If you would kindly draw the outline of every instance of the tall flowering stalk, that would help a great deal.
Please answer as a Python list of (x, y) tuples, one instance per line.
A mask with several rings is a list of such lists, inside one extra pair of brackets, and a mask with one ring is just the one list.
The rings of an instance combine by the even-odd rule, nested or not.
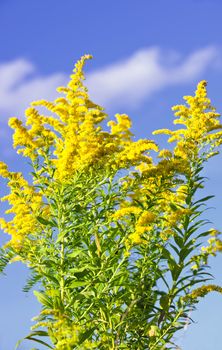
[[(10, 118), (9, 124), (14, 130), (14, 147), (19, 148), (17, 152), (30, 159), (32, 166), (30, 183), (25, 179), (22, 173), (11, 172), (5, 163), (0, 162), (0, 175), (8, 180), (9, 194), (1, 199), (11, 205), (5, 214), (13, 214), (12, 220), (0, 219), (1, 228), (12, 237), (1, 249), (1, 265), (2, 271), (8, 263), (19, 260), (29, 267), (31, 273), (24, 290), (28, 291), (36, 285), (38, 289), (33, 292), (43, 307), (26, 339), (33, 340), (49, 348), (58, 350), (87, 349), (115, 350), (119, 349), (152, 350), (175, 348), (173, 336), (190, 321), (189, 316), (199, 299), (211, 291), (222, 292), (221, 287), (206, 283), (212, 277), (207, 270), (208, 257), (222, 250), (222, 244), (217, 229), (202, 229), (207, 222), (202, 216), (206, 202), (211, 196), (203, 198), (197, 196), (205, 181), (201, 174), (207, 160), (218, 153), (218, 148), (222, 142), (222, 132), (219, 117), (207, 96), (205, 80), (199, 83), (195, 95), (184, 97), (186, 105), (175, 106), (175, 124), (182, 124), (182, 128), (175, 130), (158, 130), (153, 134), (168, 134), (170, 142), (175, 142), (175, 146), (170, 149), (159, 150), (155, 141), (145, 139), (134, 141), (131, 131), (131, 121), (127, 115), (116, 115), (116, 120), (107, 121), (108, 131), (104, 126), (107, 117), (102, 108), (91, 101), (84, 85), (83, 65), (91, 57), (86, 55), (77, 63), (67, 87), (57, 88), (64, 95), (52, 102), (42, 100), (33, 102), (26, 112), (26, 124), (16, 118)], [(153, 161), (152, 152), (158, 153), (159, 161)], [(45, 107), (49, 115), (41, 113)], [(206, 239), (208, 245), (200, 247)]]

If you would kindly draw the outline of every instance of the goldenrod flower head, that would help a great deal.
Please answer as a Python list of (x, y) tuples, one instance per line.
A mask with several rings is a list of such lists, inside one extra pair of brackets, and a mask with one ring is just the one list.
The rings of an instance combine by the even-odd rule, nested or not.
[(137, 222), (139, 224), (137, 225), (142, 225), (142, 226), (147, 224), (150, 223), (151, 223), (155, 220), (156, 216), (153, 212), (149, 211), (143, 211), (139, 218)]
[(9, 174), (8, 167), (4, 162), (0, 162), (0, 176), (4, 177), (5, 178), (9, 178), (10, 172)]
[(128, 237), (132, 245), (137, 244), (141, 244), (143, 241), (142, 237), (141, 239), (141, 234), (139, 232), (135, 231), (135, 232), (129, 235), (129, 237)]
[(171, 158), (172, 156), (172, 152), (166, 149), (164, 149), (160, 151), (158, 155), (159, 158)]
[(114, 213), (112, 217), (113, 217), (114, 220), (118, 220), (126, 217), (132, 214), (137, 215), (141, 212), (142, 209), (139, 208), (134, 206), (132, 206), (128, 207), (119, 209)]
[(194, 289), (192, 292), (188, 294), (183, 298), (184, 300), (195, 299), (206, 296), (209, 293), (214, 291), (217, 292), (222, 293), (222, 287), (216, 285), (208, 284), (210, 285), (205, 285), (201, 287)]
[[(47, 161), (50, 166), (56, 180), (62, 182), (69, 182), (73, 177), (77, 173), (86, 171), (91, 168), (104, 168), (117, 172), (121, 169), (139, 166), (142, 162), (149, 164), (153, 162), (148, 152), (152, 150), (158, 151), (158, 147), (153, 141), (145, 140), (139, 140), (135, 142), (132, 139), (133, 134), (130, 130), (132, 123), (128, 115), (124, 114), (115, 114), (116, 121), (109, 121), (108, 125), (112, 129), (108, 132), (104, 131), (101, 124), (107, 117), (102, 108), (90, 100), (87, 89), (82, 83), (85, 78), (83, 70), (86, 60), (90, 59), (91, 55), (84, 55), (76, 64), (67, 86), (58, 88), (59, 92), (64, 94), (64, 97), (57, 98), (53, 101), (40, 100), (32, 102), (30, 107), (25, 111), (26, 119), (25, 127), (17, 118), (11, 118), (9, 124), (15, 131), (13, 137), (13, 144), (15, 148), (19, 148), (17, 152), (22, 155), (30, 158), (34, 162), (40, 157), (44, 158), (48, 157)], [(37, 107), (44, 107), (54, 115), (45, 116), (40, 114)]]
[[(198, 159), (198, 157), (203, 155), (206, 159), (213, 156), (217, 153), (215, 149), (217, 147), (221, 144), (221, 136), (218, 135), (218, 130), (222, 127), (218, 119), (220, 115), (215, 112), (215, 108), (211, 105), (211, 101), (207, 96), (207, 89), (206, 91), (207, 82), (204, 80), (197, 85), (195, 96), (184, 96), (184, 100), (186, 101), (186, 105), (177, 105), (171, 108), (175, 113), (176, 119), (174, 120), (174, 124), (180, 124), (185, 127), (177, 130), (162, 129), (154, 131), (153, 134), (163, 134), (170, 135), (168, 142), (177, 142), (177, 143), (174, 149), (174, 156), (185, 160), (190, 159)], [(211, 149), (207, 146), (212, 145)], [(206, 152), (204, 153), (205, 148)]]

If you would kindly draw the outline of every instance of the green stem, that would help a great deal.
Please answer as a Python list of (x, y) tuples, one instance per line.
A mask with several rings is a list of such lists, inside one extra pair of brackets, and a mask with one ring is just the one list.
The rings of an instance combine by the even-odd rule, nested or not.
[[(60, 269), (61, 273), (60, 284), (60, 295), (62, 304), (64, 305), (64, 289), (65, 285), (64, 272), (65, 251), (65, 240), (64, 236), (63, 236), (60, 242)], [(61, 200), (63, 192), (63, 189), (61, 189), (61, 193), (59, 193), (59, 197), (57, 201), (58, 209), (58, 236), (62, 232), (64, 228), (63, 225), (63, 209), (61, 204)]]

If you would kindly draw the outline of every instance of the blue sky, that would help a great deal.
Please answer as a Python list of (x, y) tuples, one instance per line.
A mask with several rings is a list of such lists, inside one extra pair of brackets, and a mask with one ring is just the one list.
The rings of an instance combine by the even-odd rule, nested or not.
[[(102, 104), (111, 116), (117, 112), (129, 114), (133, 121), (133, 131), (137, 138), (145, 137), (150, 138), (152, 130), (162, 127), (170, 127), (173, 117), (170, 106), (182, 102), (182, 95), (192, 94), (198, 81), (204, 79), (208, 80), (209, 95), (218, 111), (222, 113), (222, 20), (222, 2), (218, 0), (188, 0), (184, 1), (172, 0), (115, 0), (111, 1), (93, 0), (80, 1), (70, 0), (59, 1), (55, 0), (0, 0), (0, 158), (10, 164), (12, 170), (18, 170), (25, 167), (25, 163), (11, 150), (11, 132), (7, 126), (7, 118), (14, 115), (23, 118), (24, 110), (33, 99), (42, 98), (54, 99), (56, 87), (67, 82), (75, 61), (86, 53), (92, 54), (94, 59), (88, 62), (86, 68), (87, 84), (94, 101)], [(26, 335), (31, 324), (30, 319), (37, 314), (39, 307), (32, 294), (24, 295), (21, 290), (28, 272), (19, 263), (9, 266), (7, 271), (8, 277), (0, 277), (0, 350), (12, 350), (17, 339)], [(197, 311), (191, 317), (197, 322), (178, 336), (178, 344), (185, 350), (221, 350), (220, 332), (221, 328), (222, 295), (212, 294), (200, 303)], [(210, 179), (206, 192), (217, 194), (216, 198), (209, 203), (217, 208), (208, 212), (217, 229), (221, 229), (221, 213), (220, 200), (222, 193), (221, 179), (222, 171), (222, 161), (221, 156), (211, 160), (205, 173)], [(222, 285), (222, 276), (221, 271), (222, 257), (212, 259), (212, 271), (216, 278), (215, 282)], [(26, 350), (32, 346), (28, 343), (20, 348)], [(3, 232), (0, 240), (5, 241)], [(1, 194), (6, 190), (1, 187)]]

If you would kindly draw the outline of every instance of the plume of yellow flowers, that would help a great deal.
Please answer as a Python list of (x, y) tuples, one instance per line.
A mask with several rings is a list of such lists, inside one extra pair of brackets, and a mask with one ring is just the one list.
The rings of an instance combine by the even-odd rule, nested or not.
[[(197, 159), (200, 155), (200, 151), (206, 152), (207, 157), (214, 155), (213, 149), (222, 143), (222, 133), (221, 129), (222, 127), (219, 120), (220, 115), (211, 104), (211, 100), (207, 96), (207, 89), (206, 91), (207, 82), (204, 80), (197, 85), (195, 96), (184, 96), (184, 100), (186, 101), (186, 105), (177, 105), (172, 108), (175, 113), (175, 117), (174, 124), (180, 124), (185, 127), (173, 131), (168, 129), (162, 129), (154, 131), (153, 134), (163, 134), (170, 135), (168, 142), (177, 142), (174, 151), (174, 156), (187, 160)], [(208, 146), (207, 150), (204, 149)]]
[[(13, 237), (10, 244), (21, 246), (24, 237), (35, 232), (40, 225), (36, 218), (43, 209), (43, 195), (35, 186), (41, 178), (50, 179), (44, 194), (49, 194), (52, 189), (52, 183), (57, 181), (62, 184), (71, 181), (76, 174), (91, 169), (104, 171), (105, 169), (114, 172), (144, 163), (151, 164), (153, 159), (149, 156), (149, 151), (158, 151), (158, 147), (153, 141), (147, 140), (133, 141), (131, 130), (131, 120), (126, 114), (115, 114), (116, 121), (107, 121), (108, 131), (103, 130), (102, 123), (108, 118), (101, 107), (90, 100), (87, 89), (83, 84), (84, 76), (83, 69), (85, 62), (92, 57), (86, 54), (76, 64), (67, 87), (60, 87), (56, 90), (63, 95), (52, 102), (41, 100), (32, 102), (30, 107), (25, 112), (26, 119), (24, 123), (16, 117), (9, 118), (9, 126), (14, 129), (13, 140), (13, 146), (18, 149), (18, 153), (30, 158), (38, 176), (31, 185), (19, 174), (9, 172), (7, 166), (1, 161), (0, 166), (0, 175), (8, 179), (8, 183), (11, 193), (2, 199), (9, 202), (11, 208), (8, 213), (14, 214), (14, 218), (8, 222), (1, 218), (1, 228)], [(48, 109), (49, 115), (42, 114), (43, 109)], [(45, 218), (47, 218), (46, 208), (44, 208)]]
[[(58, 98), (54, 102), (49, 102), (44, 100), (34, 101), (31, 107), (26, 110), (26, 124), (24, 127), (21, 121), (14, 117), (9, 120), (9, 126), (15, 130), (13, 138), (14, 140), (14, 147), (19, 147), (18, 152), (35, 160), (39, 155), (44, 157), (51, 150), (51, 157), (50, 161), (51, 167), (55, 167), (54, 178), (62, 181), (70, 179), (76, 172), (92, 167), (106, 166), (115, 170), (139, 164), (143, 160), (149, 160), (147, 150), (159, 150), (154, 142), (146, 140), (141, 140), (134, 142), (132, 139), (133, 134), (130, 132), (131, 122), (128, 116), (118, 114), (115, 116), (117, 121), (110, 121), (106, 124), (110, 127), (110, 132), (104, 131), (100, 125), (108, 116), (103, 112), (103, 108), (93, 103), (89, 98), (87, 89), (83, 84), (84, 75), (83, 68), (85, 61), (92, 57), (86, 54), (75, 66), (71, 79), (67, 86), (58, 88), (58, 92), (62, 93), (66, 96)], [(46, 116), (40, 114), (36, 107), (45, 107), (54, 115)]]
[(22, 173), (10, 172), (8, 170), (7, 165), (2, 162), (0, 164), (0, 175), (3, 177), (8, 178), (8, 186), (10, 189), (10, 193), (7, 195), (1, 198), (1, 201), (7, 201), (11, 207), (4, 213), (9, 214), (14, 214), (12, 221), (7, 221), (1, 217), (0, 222), (0, 227), (7, 233), (11, 236), (11, 241), (7, 244), (13, 247), (18, 251), (22, 246), (24, 238), (29, 234), (35, 234), (39, 228), (41, 232), (40, 224), (37, 219), (37, 217), (43, 210), (44, 205), (41, 193), (36, 191), (35, 186), (29, 185), (22, 175)]

